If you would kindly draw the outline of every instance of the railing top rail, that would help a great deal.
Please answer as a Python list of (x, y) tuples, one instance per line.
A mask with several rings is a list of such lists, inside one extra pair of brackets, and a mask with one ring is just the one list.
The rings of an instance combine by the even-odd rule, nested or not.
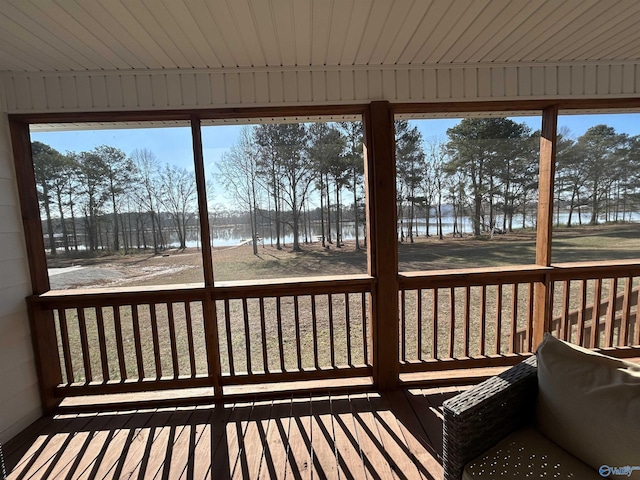
[(298, 277), (243, 281), (216, 282), (214, 289), (215, 298), (240, 298), (248, 296), (258, 296), (262, 297), (290, 295), (367, 292), (372, 290), (375, 278), (368, 275), (356, 274), (354, 275), (340, 275), (328, 277)]
[(640, 259), (634, 259), (581, 262), (559, 263), (552, 265), (551, 280), (555, 281), (560, 280), (602, 278), (616, 278), (640, 275)]
[(440, 270), (413, 272), (404, 272), (399, 274), (399, 280), (400, 288), (404, 290), (420, 288), (471, 286), (536, 282), (543, 281), (545, 274), (551, 272), (553, 268), (536, 265), (516, 265), (514, 266), (488, 267), (448, 270)]
[(214, 287), (206, 287), (201, 284), (184, 284), (126, 287), (114, 287), (66, 290), (52, 290), (43, 294), (29, 297), (27, 301), (51, 308), (87, 306), (120, 305), (175, 302), (202, 300), (211, 294), (215, 299), (229, 299), (236, 298), (341, 293), (367, 292), (372, 290), (374, 278), (367, 275), (339, 275), (341, 276), (323, 277), (288, 278), (241, 281), (217, 282)]

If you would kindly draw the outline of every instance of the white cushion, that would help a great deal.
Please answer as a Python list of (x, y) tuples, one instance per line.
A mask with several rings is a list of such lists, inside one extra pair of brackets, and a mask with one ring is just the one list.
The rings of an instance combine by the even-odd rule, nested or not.
[(547, 334), (537, 352), (539, 394), (538, 395), (536, 420), (538, 429), (551, 440), (595, 469), (605, 465), (616, 467), (640, 465), (640, 366), (593, 352), (557, 339)]

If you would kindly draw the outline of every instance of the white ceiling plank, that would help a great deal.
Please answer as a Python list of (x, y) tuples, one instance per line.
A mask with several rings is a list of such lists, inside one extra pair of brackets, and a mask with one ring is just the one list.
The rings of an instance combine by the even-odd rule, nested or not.
[[(447, 29), (444, 29), (444, 35), (439, 39), (438, 44), (426, 48), (427, 55), (423, 56), (423, 51), (417, 55), (415, 60), (419, 63), (439, 63), (448, 61), (443, 58), (452, 46), (459, 42), (464, 42), (461, 37), (468, 32), (472, 36), (476, 36), (476, 32), (483, 29), (484, 18), (482, 14), (491, 0), (473, 0), (468, 5), (464, 12), (455, 19), (455, 24), (452, 23)], [(434, 42), (439, 38), (434, 31)], [(443, 24), (447, 21), (446, 16)]]
[(406, 22), (415, 2), (412, 0), (396, 0), (393, 4), (388, 14), (385, 22), (378, 37), (377, 42), (370, 55), (367, 63), (371, 65), (382, 65), (387, 57), (391, 48), (399, 34), (404, 31)]
[(349, 31), (350, 16), (354, 5), (354, 0), (343, 0), (335, 1), (333, 3), (331, 22), (331, 33), (329, 37), (327, 45), (326, 60), (326, 65), (339, 65), (343, 51), (343, 46)]
[(290, 0), (272, 0), (271, 4), (274, 26), (278, 44), (281, 63), (284, 66), (295, 66), (296, 62), (296, 43), (293, 24), (293, 8)]
[(311, 19), (311, 65), (326, 65), (327, 50), (331, 33), (331, 24), (333, 0), (321, 2), (312, 2)]
[(253, 0), (250, 5), (254, 19), (258, 19), (255, 23), (258, 31), (258, 37), (264, 53), (266, 66), (278, 66), (282, 65), (278, 40), (275, 29), (275, 24), (273, 16), (273, 9), (270, 3), (259, 0)]
[(0, 66), (1, 66), (0, 70), (15, 71), (28, 71), (37, 69), (33, 62), (25, 61), (30, 58), (25, 55), (21, 55), (13, 49), (4, 49), (5, 45), (0, 43)]
[[(548, 11), (544, 9), (538, 10), (534, 16), (535, 20), (531, 22), (531, 27), (516, 38), (511, 38), (511, 43), (503, 42), (503, 48), (496, 52), (494, 57), (495, 61), (522, 61), (536, 58), (535, 52), (531, 53), (531, 45), (537, 46), (541, 40), (553, 35), (564, 28), (579, 15), (583, 9), (576, 9), (572, 3), (559, 3), (552, 16), (547, 15)], [(584, 0), (583, 4), (585, 8), (590, 8), (599, 0)]]
[(349, 20), (348, 32), (342, 50), (340, 65), (356, 65), (356, 59), (367, 21), (372, 5), (368, 2), (356, 1), (353, 6)]
[(524, 29), (527, 22), (531, 21), (535, 21), (534, 13), (543, 7), (545, 0), (533, 0), (525, 2), (510, 2), (510, 4), (517, 8), (516, 14), (511, 17), (507, 8), (503, 9), (503, 14), (495, 19), (487, 28), (488, 38), (480, 37), (477, 42), (469, 46), (468, 50), (461, 54), (459, 58), (459, 62), (464, 62), (473, 63), (483, 61), (489, 61), (492, 57), (489, 55), (507, 39), (517, 38), (518, 33)]
[[(104, 10), (97, 8), (86, 10), (76, 1), (68, 0), (59, 4), (64, 11), (66, 16), (61, 16), (60, 20), (65, 26), (64, 30), (74, 34), (77, 38), (77, 44), (91, 49), (120, 69), (131, 68), (146, 68), (146, 66), (137, 56), (133, 54), (131, 49), (124, 47), (113, 33), (104, 26), (110, 15)], [(136, 47), (135, 42), (132, 47)]]
[(300, 66), (304, 66), (311, 65), (311, 33), (312, 29), (311, 22), (311, 6), (309, 0), (292, 0), (293, 28), (295, 43), (296, 58), (295, 65)]
[(462, 33), (456, 41), (452, 43), (449, 49), (441, 58), (442, 63), (463, 63), (474, 52), (478, 50), (480, 46), (484, 45), (498, 34), (504, 34), (509, 28), (515, 28), (512, 22), (519, 12), (523, 10), (523, 5), (518, 2), (513, 2), (503, 5), (494, 2), (489, 4), (473, 22), (466, 31)]
[(596, 60), (606, 58), (615, 58), (619, 60), (625, 60), (631, 57), (636, 59), (640, 58), (639, 46), (638, 39), (640, 35), (640, 29), (634, 28), (624, 34), (621, 33), (616, 35), (605, 43), (601, 45), (594, 45), (590, 53), (590, 58)]
[(602, 21), (607, 21), (611, 14), (611, 10), (607, 2), (599, 2), (577, 16), (571, 21), (567, 23), (562, 22), (557, 30), (552, 33), (548, 31), (542, 33), (540, 37), (541, 41), (536, 41), (528, 45), (517, 54), (515, 58), (529, 59), (537, 61), (546, 61), (551, 57), (547, 54), (547, 50), (558, 45), (566, 45), (568, 41), (572, 36), (576, 36), (582, 39), (584, 35), (588, 33), (589, 29), (589, 25), (593, 25), (593, 20), (598, 18)]
[[(376, 50), (384, 50), (384, 54), (388, 49), (388, 45), (395, 36), (394, 32), (388, 27), (387, 22), (392, 15), (392, 10), (404, 10), (408, 9), (408, 3), (404, 0), (399, 0), (395, 2), (383, 1), (374, 1), (369, 15), (367, 21), (358, 51), (354, 62), (359, 65), (369, 65), (371, 62), (371, 58)], [(380, 59), (375, 61), (379, 63)]]
[(636, 26), (640, 9), (640, 2), (636, 2), (622, 13), (615, 9), (611, 9), (595, 22), (591, 22), (583, 27), (579, 35), (581, 40), (570, 45), (565, 42), (556, 45), (552, 45), (542, 54), (549, 58), (562, 58), (562, 60), (572, 60), (577, 57), (588, 55), (595, 46), (602, 45), (607, 45), (618, 32), (626, 32), (627, 28)]
[[(57, 21), (57, 16), (64, 13), (59, 6), (46, 2), (35, 3), (12, 0), (13, 4), (8, 2), (2, 7), (5, 14), (13, 13), (25, 27), (37, 33), (38, 38), (49, 46), (63, 52), (84, 68), (100, 68), (99, 64), (95, 61), (96, 53), (76, 36), (70, 33), (66, 25)], [(108, 64), (101, 67), (108, 67), (113, 65)]]
[(0, 12), (0, 41), (15, 46), (20, 45), (22, 48), (17, 49), (24, 51), (27, 57), (31, 57), (42, 63), (45, 68), (68, 70), (80, 70), (84, 69), (83, 65), (70, 57), (63, 47), (60, 49), (54, 47), (49, 43), (36, 35), (39, 30), (32, 31), (18, 23), (14, 20), (6, 15), (6, 9)]
[(186, 5), (201, 32), (205, 37), (210, 49), (214, 52), (222, 67), (230, 68), (240, 66), (250, 66), (250, 61), (246, 53), (238, 48), (231, 48), (229, 42), (231, 39), (227, 38), (222, 34), (210, 9), (211, 3), (204, 0), (186, 0)]
[(230, 22), (237, 29), (245, 44), (251, 60), (251, 65), (255, 67), (263, 67), (267, 65), (264, 53), (264, 49), (261, 43), (256, 30), (256, 21), (249, 7), (247, 0), (227, 0), (226, 2), (229, 7), (232, 16)]
[(164, 0), (164, 6), (183, 32), (185, 37), (193, 47), (199, 54), (203, 61), (205, 66), (211, 68), (218, 68), (222, 66), (221, 62), (204, 35), (199, 25), (195, 20), (189, 8), (185, 8), (185, 5), (179, 3), (171, 0)]
[(90, 49), (75, 36), (71, 34), (65, 26), (58, 23), (53, 16), (59, 9), (56, 5), (44, 12), (38, 5), (28, 2), (17, 2), (13, 0), (13, 4), (8, 2), (3, 6), (3, 13), (12, 15), (18, 21), (27, 28), (37, 33), (40, 40), (57, 49), (64, 52), (75, 61), (84, 68), (91, 68), (95, 69), (100, 68), (93, 58)]
[(415, 0), (406, 13), (406, 16), (397, 34), (391, 43), (385, 57), (381, 63), (386, 64), (397, 64), (400, 56), (409, 41), (415, 34), (432, 2), (431, 0)]
[(234, 57), (236, 65), (243, 67), (249, 67), (253, 66), (253, 59), (236, 25), (232, 20), (232, 14), (226, 1), (222, 0), (214, 3), (207, 4), (214, 22), (218, 29), (222, 38), (226, 39), (226, 44)]
[(441, 22), (442, 18), (446, 13), (452, 3), (446, 1), (434, 0), (431, 4), (422, 21), (419, 27), (409, 41), (407, 45), (400, 55), (397, 63), (402, 64), (408, 64), (413, 63), (415, 57), (422, 48), (430, 42), (430, 38), (433, 32)]
[(164, 27), (158, 22), (150, 9), (144, 4), (142, 0), (123, 0), (123, 3), (140, 25), (140, 28), (144, 29), (157, 43), (160, 47), (170, 59), (173, 66), (179, 68), (192, 68), (194, 63), (187, 59), (173, 40), (174, 35), (169, 36)]
[[(147, 68), (170, 68), (174, 66), (174, 63), (165, 50), (159, 45), (158, 40), (153, 37), (128, 9), (129, 4), (128, 0), (124, 6), (121, 0), (114, 0), (106, 2), (102, 2), (101, 5), (110, 15), (113, 21), (108, 21), (105, 16), (106, 25), (113, 33), (118, 32), (113, 25), (114, 22), (119, 25), (121, 29), (128, 33), (124, 36), (118, 35), (129, 48), (132, 48), (135, 43), (139, 44), (142, 51), (148, 60)], [(130, 43), (126, 35), (129, 35), (136, 40)]]
[(176, 48), (180, 55), (180, 63), (183, 68), (205, 68), (208, 66), (199, 49), (195, 47), (180, 26), (172, 12), (169, 11), (164, 1), (154, 0), (141, 0), (148, 12), (155, 22), (149, 21), (150, 28), (158, 29), (156, 35), (163, 39), (163, 43), (172, 44)]

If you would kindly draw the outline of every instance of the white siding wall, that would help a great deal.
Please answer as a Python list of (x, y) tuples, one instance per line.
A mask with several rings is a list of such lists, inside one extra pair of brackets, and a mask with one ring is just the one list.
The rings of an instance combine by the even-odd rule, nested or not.
[(602, 63), (569, 64), (530, 64), (481, 66), (333, 67), (296, 69), (285, 67), (279, 69), (189, 70), (129, 72), (89, 72), (7, 73), (1, 75), (8, 113), (164, 109), (312, 104), (350, 104), (384, 99), (393, 102), (435, 102), (497, 100), (525, 100), (559, 98), (616, 98), (637, 96), (640, 92), (640, 63)]
[(0, 442), (5, 442), (38, 418), (41, 414), (40, 402), (25, 297), (31, 293), (29, 276), (21, 217), (18, 201), (7, 117), (0, 107)]

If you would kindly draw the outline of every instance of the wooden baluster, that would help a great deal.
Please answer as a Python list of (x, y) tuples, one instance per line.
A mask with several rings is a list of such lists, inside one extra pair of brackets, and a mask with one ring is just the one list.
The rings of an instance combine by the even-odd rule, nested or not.
[(167, 302), (167, 307), (168, 323), (169, 327), (170, 343), (172, 363), (173, 373), (173, 378), (178, 378), (180, 372), (179, 371), (178, 353), (177, 346), (175, 324), (175, 320), (173, 308), (174, 304), (171, 302)]
[(89, 352), (89, 347), (87, 329), (86, 323), (85, 312), (83, 307), (78, 307), (77, 311), (78, 315), (79, 326), (79, 330), (81, 341), (82, 353), (85, 378), (86, 383), (92, 382), (93, 380), (90, 357)]
[(119, 305), (116, 305), (112, 307), (113, 309), (113, 316), (116, 341), (116, 345), (117, 351), (120, 379), (122, 381), (126, 380), (128, 376), (127, 374), (125, 357), (124, 350), (124, 343), (122, 331), (122, 324)]
[(615, 318), (616, 311), (617, 295), (617, 278), (610, 278), (610, 288), (608, 305), (607, 314), (605, 322), (605, 337), (604, 341), (605, 343), (604, 347), (608, 348), (613, 346), (613, 342)]
[(519, 284), (515, 282), (512, 287), (511, 316), (510, 346), (510, 354), (516, 353), (516, 340), (517, 332), (518, 310), (518, 294)]
[(455, 287), (450, 287), (450, 317), (449, 334), (448, 341), (449, 339), (448, 352), (448, 358), (454, 358), (455, 332)]
[(532, 352), (533, 346), (533, 331), (534, 313), (535, 291), (535, 284), (530, 282), (529, 287), (529, 299), (528, 304), (527, 327), (527, 352)]
[(618, 341), (618, 346), (627, 346), (627, 341), (629, 322), (630, 321), (631, 297), (633, 286), (633, 277), (627, 277), (624, 293), (623, 302), (623, 307), (621, 323), (619, 336)]
[(318, 337), (317, 320), (316, 299), (315, 295), (311, 295), (311, 304), (312, 322), (313, 344), (314, 366), (317, 371), (319, 369), (318, 352)]
[(330, 358), (330, 363), (333, 368), (337, 367), (336, 366), (335, 359), (335, 352), (334, 329), (333, 306), (332, 294), (328, 294), (328, 306), (329, 324)]
[(344, 298), (345, 303), (345, 321), (346, 337), (347, 359), (347, 365), (353, 366), (352, 358), (351, 335), (350, 310), (349, 293), (344, 293), (345, 299)]
[(67, 384), (71, 384), (74, 383), (75, 379), (69, 341), (68, 324), (67, 325), (66, 310), (63, 308), (57, 309), (60, 328), (60, 332), (64, 359)]
[(261, 323), (261, 340), (262, 352), (263, 368), (265, 373), (269, 372), (268, 361), (267, 347), (266, 328), (266, 319), (265, 312), (264, 297), (259, 297), (260, 325)]
[(638, 316), (640, 313), (638, 309), (638, 302), (640, 295), (638, 290), (631, 292), (632, 297), (630, 301), (632, 304), (636, 306), (636, 310), (633, 316), (634, 318), (634, 336), (633, 345), (640, 345), (640, 319)]
[(496, 287), (496, 302), (495, 337), (495, 353), (499, 355), (501, 352), (501, 339), (502, 317), (502, 303), (503, 299), (502, 284), (498, 284)]
[(572, 326), (570, 320), (569, 307), (570, 309), (570, 289), (571, 281), (565, 280), (563, 283), (563, 303), (561, 317), (561, 329), (563, 332), (562, 338), (563, 340), (571, 342), (572, 332)]
[(108, 360), (107, 356), (106, 339), (104, 321), (102, 307), (95, 307), (96, 316), (97, 330), (102, 372), (102, 379), (104, 383), (110, 380), (110, 376)]
[(464, 287), (465, 291), (464, 317), (463, 330), (463, 357), (469, 357), (469, 339), (470, 317), (470, 301), (471, 287), (469, 286)]
[(363, 358), (365, 366), (370, 364), (369, 360), (368, 345), (369, 345), (368, 338), (368, 331), (367, 324), (368, 326), (367, 303), (367, 293), (362, 291), (361, 296), (361, 309), (362, 331), (363, 353)]
[(599, 278), (595, 280), (595, 286), (594, 293), (592, 314), (591, 325), (590, 348), (598, 348), (600, 342), (599, 327), (600, 309), (602, 290), (602, 279)]
[(294, 311), (295, 333), (296, 351), (297, 363), (298, 371), (302, 371), (301, 341), (300, 340), (300, 326), (299, 309), (299, 305), (298, 296), (294, 295), (293, 299), (294, 303)]
[(432, 353), (433, 359), (439, 359), (438, 352), (438, 299), (438, 287), (431, 290), (433, 294), (432, 301)]
[(235, 357), (233, 351), (233, 346), (231, 329), (230, 308), (230, 303), (229, 299), (224, 299), (224, 309), (226, 336), (227, 347), (227, 351), (229, 362), (230, 375), (233, 376), (235, 375)]
[(416, 330), (417, 352), (417, 358), (420, 362), (422, 359), (422, 333), (423, 329), (422, 308), (422, 290), (418, 288), (416, 295)]
[(483, 356), (485, 355), (486, 329), (486, 312), (487, 292), (486, 285), (482, 285), (481, 288), (480, 314), (480, 351), (480, 355)]
[(249, 315), (247, 301), (246, 297), (242, 299), (242, 306), (244, 327), (245, 341), (246, 363), (247, 373), (253, 373), (252, 364), (252, 357), (250, 335)]
[(185, 312), (186, 322), (187, 336), (188, 346), (191, 377), (195, 377), (197, 373), (194, 339), (193, 330), (193, 322), (191, 313), (190, 302), (185, 302)]
[(162, 376), (162, 371), (161, 356), (159, 338), (159, 334), (157, 317), (156, 306), (153, 302), (149, 304), (150, 313), (150, 317), (152, 332), (152, 337), (154, 354), (154, 358), (156, 374), (156, 379), (160, 379)]
[(401, 303), (400, 307), (401, 319), (401, 328), (400, 326), (401, 336), (400, 340), (401, 344), (401, 357), (402, 361), (406, 361), (406, 325), (406, 291), (401, 289), (400, 293), (400, 297)]
[(278, 341), (280, 366), (281, 372), (285, 372), (284, 350), (283, 343), (282, 320), (281, 297), (276, 297), (276, 317), (277, 321)]
[[(552, 323), (553, 323), (554, 307), (554, 295), (556, 283), (555, 281), (549, 281), (549, 288), (550, 289), (549, 296), (549, 303), (548, 314), (550, 318), (549, 323), (549, 329), (553, 328)], [(556, 338), (561, 338), (561, 330), (562, 326), (559, 320), (556, 324)]]
[(139, 321), (138, 305), (133, 303), (131, 307), (132, 311), (132, 320), (134, 335), (135, 350), (136, 358), (136, 362), (138, 374), (138, 380), (141, 381), (145, 378), (144, 366), (142, 353), (141, 336)]
[(586, 306), (587, 286), (587, 280), (582, 279), (580, 283), (580, 300), (578, 312), (578, 320), (577, 335), (578, 345), (584, 346), (584, 337), (585, 315)]

